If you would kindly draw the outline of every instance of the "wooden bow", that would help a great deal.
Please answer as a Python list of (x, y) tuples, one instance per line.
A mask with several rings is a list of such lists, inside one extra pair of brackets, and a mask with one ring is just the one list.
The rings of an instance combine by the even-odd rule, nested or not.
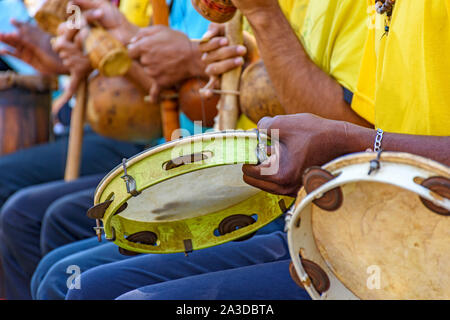
[[(163, 134), (166, 141), (171, 141), (173, 133), (180, 128), (178, 104), (176, 99), (165, 98), (161, 102), (161, 113), (163, 129)], [(153, 25), (160, 25), (169, 26), (169, 8), (165, 0), (151, 0), (153, 12)], [(161, 96), (166, 97), (176, 96), (176, 92), (172, 90), (164, 91)]]

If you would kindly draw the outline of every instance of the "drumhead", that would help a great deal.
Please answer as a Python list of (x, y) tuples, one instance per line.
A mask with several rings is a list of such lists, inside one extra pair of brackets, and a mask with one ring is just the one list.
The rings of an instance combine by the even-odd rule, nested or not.
[[(450, 179), (450, 169), (444, 165), (417, 156), (400, 153), (382, 153), (380, 171), (368, 176), (369, 162), (375, 158), (374, 154), (363, 153), (340, 158), (322, 168), (337, 177), (308, 195), (303, 188), (299, 196), (288, 236), (291, 255), (298, 273), (306, 275), (299, 259), (312, 261), (326, 272), (331, 285), (327, 293), (319, 294), (310, 288), (310, 294), (315, 298), (344, 299), (350, 298), (373, 299), (450, 299), (450, 217), (432, 211), (423, 204), (421, 197), (431, 200), (440, 198), (420, 185), (423, 180), (435, 177)], [(316, 198), (337, 187), (342, 191), (342, 203), (338, 209), (322, 209), (311, 202)]]
[[(281, 215), (286, 208), (293, 202), (292, 198), (269, 194), (246, 184), (243, 180), (242, 164), (258, 164), (267, 155), (263, 146), (268, 138), (255, 131), (230, 131), (202, 134), (170, 142), (145, 151), (130, 159), (107, 175), (98, 186), (95, 196), (95, 204), (102, 208), (106, 208), (102, 219), (106, 236), (122, 248), (132, 251), (144, 253), (162, 253), (183, 252), (205, 248), (249, 236)], [(132, 242), (144, 232), (157, 240), (154, 245)], [(133, 180), (132, 184), (126, 185), (124, 178)], [(127, 190), (134, 184), (134, 191)]]
[(128, 202), (127, 210), (122, 214), (123, 217), (143, 222), (157, 222), (181, 220), (206, 215), (212, 212), (220, 211), (232, 207), (253, 196), (261, 191), (244, 183), (242, 179), (242, 164), (235, 165), (219, 166), (188, 173), (160, 183), (146, 189), (137, 197), (131, 198)]

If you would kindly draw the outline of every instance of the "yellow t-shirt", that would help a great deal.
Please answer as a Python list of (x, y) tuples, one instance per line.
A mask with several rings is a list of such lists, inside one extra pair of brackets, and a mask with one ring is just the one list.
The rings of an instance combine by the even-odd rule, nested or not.
[(367, 19), (365, 1), (341, 0), (287, 0), (280, 2), (282, 9), (289, 18), (290, 22), (301, 41), (306, 51), (313, 62), (347, 89), (355, 92), (364, 48), (364, 44), (367, 34), (366, 23)]
[(151, 18), (152, 14), (152, 7), (149, 0), (121, 0), (119, 8), (122, 13), (126, 16), (127, 20), (139, 27), (147, 27), (150, 23)]
[(352, 108), (363, 117), (370, 119), (377, 127), (389, 132), (424, 135), (450, 135), (450, 59), (446, 56), (450, 49), (450, 0), (397, 0), (393, 12), (389, 28), (389, 33), (385, 36), (385, 16), (374, 13), (374, 0), (366, 0), (369, 7), (369, 30), (358, 84), (353, 101)]
[(367, 22), (366, 7), (365, 1), (343, 0), (317, 0), (310, 1), (301, 33), (301, 40), (304, 47), (309, 56), (317, 66), (337, 80), (343, 86), (353, 92), (355, 91), (364, 48), (364, 43), (367, 35), (366, 20)]
[[(278, 0), (279, 4), (284, 14), (291, 24), (293, 29), (298, 36), (300, 36), (300, 33), (306, 13), (307, 5), (308, 7), (309, 0)], [(248, 22), (244, 16), (244, 30), (252, 34), (252, 30)]]

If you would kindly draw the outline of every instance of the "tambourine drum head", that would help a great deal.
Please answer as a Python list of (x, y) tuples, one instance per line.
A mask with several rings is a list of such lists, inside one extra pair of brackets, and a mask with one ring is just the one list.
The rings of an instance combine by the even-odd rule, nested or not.
[[(339, 279), (359, 297), (365, 299), (450, 299), (450, 218), (445, 218), (426, 209), (416, 194), (388, 184), (358, 182), (343, 186), (344, 199), (342, 207), (334, 212), (325, 211), (314, 205), (312, 219), (313, 232), (316, 243), (324, 259), (330, 263)], [(379, 270), (380, 289), (369, 289), (366, 283), (378, 275)]]
[(242, 179), (242, 165), (229, 165), (227, 166), (215, 167), (189, 173), (174, 178), (160, 183), (143, 191), (138, 197), (132, 198), (128, 201), (128, 208), (120, 215), (125, 218), (131, 218), (137, 221), (148, 222), (175, 221), (204, 215), (231, 207), (255, 195), (261, 191), (244, 183)]
[(328, 273), (332, 285), (326, 296), (330, 299), (450, 299), (450, 216), (438, 213), (425, 206), (418, 193), (430, 191), (422, 188), (421, 181), (434, 177), (450, 182), (450, 170), (446, 166), (424, 158), (402, 153), (382, 153), (379, 172), (368, 175), (369, 163), (375, 156), (365, 153), (346, 156), (322, 167), (336, 177), (328, 183), (330, 189), (338, 187), (342, 193), (342, 202), (338, 208), (324, 209), (313, 203), (315, 194), (310, 194), (308, 198), (303, 188), (297, 200), (297, 207), (289, 233), (291, 256), (300, 254), (301, 258), (313, 261)]
[[(134, 179), (137, 191), (129, 193), (123, 180), (124, 174), (123, 168), (118, 167), (103, 179), (96, 191), (95, 202), (97, 206), (104, 203), (108, 206), (102, 219), (107, 237), (112, 238), (115, 243), (126, 250), (144, 253), (161, 253), (188, 252), (246, 238), (281, 215), (284, 209), (292, 203), (292, 198), (273, 195), (248, 185), (243, 181), (242, 164), (257, 164), (258, 160), (256, 149), (259, 144), (255, 132), (234, 131), (198, 135), (167, 143), (144, 152), (127, 161), (127, 175)], [(135, 233), (150, 232), (158, 238), (154, 246), (130, 241), (127, 238)]]

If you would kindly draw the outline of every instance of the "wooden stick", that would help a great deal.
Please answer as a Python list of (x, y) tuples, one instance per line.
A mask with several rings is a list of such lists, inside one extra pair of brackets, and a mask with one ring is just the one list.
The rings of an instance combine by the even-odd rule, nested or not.
[(169, 24), (169, 8), (165, 0), (151, 0), (153, 15), (153, 25), (161, 25), (168, 26)]
[[(219, 114), (216, 126), (219, 130), (235, 129), (238, 120), (239, 112), (239, 97), (235, 94), (222, 94), (221, 98), (218, 105), (219, 110)], [(242, 13), (238, 10), (232, 20), (226, 24), (226, 34), (230, 45), (238, 45), (243, 43), (243, 18)], [(235, 92), (239, 91), (239, 85), (242, 69), (242, 67), (238, 67), (222, 75), (221, 86), (221, 92)]]
[[(172, 141), (172, 136), (174, 131), (180, 129), (179, 116), (179, 110), (177, 100), (171, 99), (164, 99), (161, 103), (161, 113), (163, 129), (163, 134), (166, 141)], [(153, 18), (153, 25), (160, 25), (169, 26), (169, 8), (167, 4), (166, 0), (152, 0)], [(176, 92), (169, 90), (163, 92), (161, 96), (170, 96), (176, 94)]]
[(83, 133), (85, 117), (87, 84), (88, 83), (84, 80), (79, 85), (76, 97), (76, 104), (72, 111), (70, 130), (68, 149), (65, 176), (65, 181), (70, 181), (78, 179), (80, 171), (82, 148)]

